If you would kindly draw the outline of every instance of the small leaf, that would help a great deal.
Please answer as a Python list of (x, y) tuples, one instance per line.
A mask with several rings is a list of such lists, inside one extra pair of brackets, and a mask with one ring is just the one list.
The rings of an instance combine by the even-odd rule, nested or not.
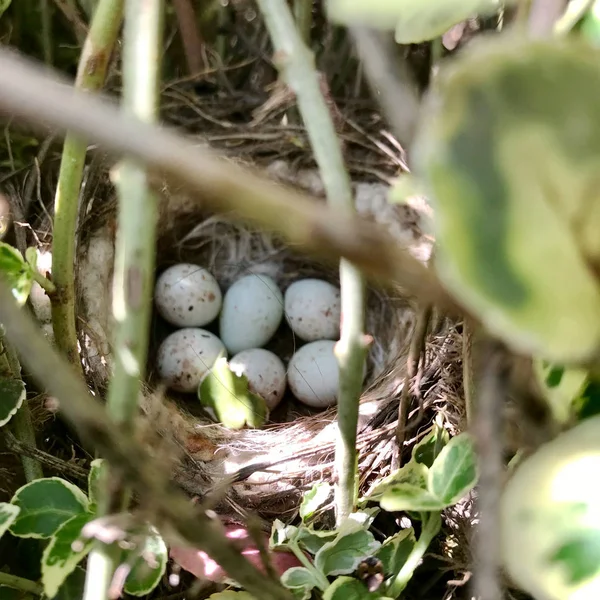
[(235, 591), (227, 590), (222, 592), (216, 593), (209, 596), (208, 600), (256, 600), (256, 598), (250, 594), (246, 592), (242, 591)]
[(43, 539), (52, 537), (61, 525), (73, 517), (88, 511), (88, 500), (85, 494), (76, 486), (58, 477), (52, 477), (33, 481), (20, 488), (10, 502), (20, 508), (20, 514), (10, 528), (12, 534), (19, 537), (41, 538)]
[(102, 478), (106, 472), (107, 464), (104, 459), (94, 459), (90, 466), (90, 471), (88, 477), (88, 493), (90, 505), (89, 508), (90, 512), (95, 513), (97, 509), (98, 502), (101, 492), (101, 488)]
[(398, 485), (408, 485), (414, 488), (420, 488), (423, 490), (427, 490), (427, 485), (428, 469), (426, 465), (412, 460), (402, 467), (385, 478), (374, 488), (368, 498), (375, 501), (380, 498), (390, 487)]
[(303, 567), (292, 567), (285, 572), (281, 577), (281, 583), (287, 588), (296, 591), (302, 591), (302, 594), (295, 594), (295, 598), (303, 598), (307, 600), (311, 597), (311, 591), (319, 585), (313, 574), (307, 569)]
[(140, 555), (137, 559), (126, 581), (124, 588), (126, 593), (135, 596), (143, 596), (149, 594), (159, 583), (166, 570), (168, 559), (168, 550), (164, 541), (158, 532), (152, 527), (145, 539), (145, 543)]
[(412, 459), (417, 463), (422, 464), (429, 468), (442, 450), (449, 441), (449, 434), (445, 429), (435, 424), (430, 434), (426, 436), (418, 443), (414, 447), (412, 451)]
[(14, 522), (17, 518), (20, 511), (19, 507), (13, 504), (6, 503), (2, 502), (4, 503), (0, 503), (0, 538), (9, 528)]
[(393, 536), (386, 539), (380, 549), (375, 555), (383, 564), (385, 576), (390, 576), (399, 573), (406, 560), (412, 551), (416, 542), (414, 531), (412, 527), (402, 530)]
[(25, 257), (26, 261), (29, 265), (33, 271), (37, 271), (38, 252), (35, 247), (28, 247), (25, 252)]
[(328, 500), (332, 490), (331, 486), (325, 482), (319, 482), (314, 485), (304, 496), (299, 509), (299, 514), (303, 521), (305, 521), (311, 517), (315, 512), (319, 508)]
[(408, 484), (401, 483), (393, 485), (386, 489), (379, 502), (383, 509), (391, 512), (404, 511), (413, 511), (422, 512), (443, 510), (446, 506), (442, 501), (434, 496), (430, 492), (425, 489)]
[(26, 397), (26, 392), (25, 385), (22, 380), (11, 378), (0, 377), (0, 427), (9, 422), (14, 414), (20, 409)]
[(215, 363), (211, 371), (202, 381), (199, 387), (198, 394), (200, 400), (203, 405), (212, 409), (221, 423), (230, 429), (240, 429), (246, 426), (258, 428), (264, 425), (268, 417), (268, 410), (265, 400), (249, 390), (248, 381), (246, 375), (238, 375), (232, 372), (225, 357), (220, 357)]
[(339, 577), (327, 588), (323, 594), (323, 600), (362, 600), (381, 599), (380, 595), (376, 593), (370, 593), (362, 582), (352, 577)]
[(317, 553), (314, 560), (315, 565), (325, 576), (334, 575), (349, 574), (356, 570), (361, 561), (372, 555), (380, 548), (381, 544), (375, 540), (371, 532), (362, 529), (346, 535), (338, 535), (336, 539), (325, 544)]
[(313, 555), (314, 555), (327, 543), (333, 540), (337, 537), (338, 533), (336, 530), (330, 531), (325, 530), (321, 531), (303, 527), (299, 529), (297, 539), (301, 547)]
[(429, 491), (446, 506), (450, 506), (462, 498), (475, 486), (478, 476), (477, 458), (472, 437), (466, 432), (452, 438), (442, 450), (429, 471), (428, 483)]
[[(49, 598), (54, 598), (67, 578), (76, 568), (81, 561), (88, 553), (94, 544), (92, 539), (84, 540), (80, 539), (82, 528), (95, 517), (88, 513), (81, 513), (66, 521), (58, 528), (45, 549), (42, 558), (42, 582), (45, 593)], [(79, 546), (74, 549), (73, 544), (79, 541)]]
[(23, 259), (20, 253), (14, 248), (8, 244), (0, 242), (0, 276), (3, 276), (10, 287), (14, 297), (20, 305), (25, 304), (30, 293), (33, 281), (31, 270), (29, 266)]
[(287, 526), (282, 522), (277, 519), (273, 522), (269, 544), (269, 548), (288, 547), (290, 540), (296, 539), (299, 529), (294, 526)]

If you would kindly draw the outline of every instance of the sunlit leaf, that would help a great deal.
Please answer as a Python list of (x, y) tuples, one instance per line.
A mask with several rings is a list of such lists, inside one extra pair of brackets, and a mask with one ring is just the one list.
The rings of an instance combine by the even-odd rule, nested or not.
[(388, 511), (414, 511), (418, 512), (429, 511), (438, 511), (443, 510), (447, 505), (426, 489), (408, 484), (404, 483), (390, 485), (385, 491), (379, 501), (382, 508)]
[(33, 282), (31, 268), (23, 258), (19, 251), (8, 244), (0, 242), (0, 276), (4, 278), (7, 283), (10, 287), (13, 295), (19, 304), (22, 305), (27, 301)]
[(303, 567), (292, 567), (285, 572), (281, 577), (281, 582), (287, 589), (304, 592), (300, 594), (295, 594), (295, 598), (304, 598), (307, 600), (311, 597), (311, 591), (316, 587), (318, 587), (318, 583), (314, 575), (307, 569)]
[(477, 456), (472, 437), (466, 432), (452, 438), (435, 460), (428, 474), (428, 490), (446, 506), (454, 504), (468, 493), (476, 484), (478, 476), (478, 469)]
[(426, 465), (412, 460), (379, 482), (369, 495), (369, 499), (376, 500), (382, 496), (390, 487), (398, 485), (408, 485), (414, 488), (427, 490), (427, 483), (428, 469)]
[(88, 500), (85, 494), (76, 486), (58, 477), (52, 477), (32, 481), (19, 489), (12, 498), (11, 503), (19, 507), (20, 512), (15, 522), (11, 525), (10, 530), (12, 534), (19, 537), (44, 538), (52, 537), (63, 523), (75, 516), (87, 512), (88, 508)]
[(299, 510), (300, 517), (304, 521), (310, 518), (315, 512), (319, 508), (326, 502), (331, 494), (332, 490), (331, 486), (326, 482), (320, 482), (313, 485), (313, 486), (303, 497)]
[(417, 463), (423, 464), (427, 467), (431, 467), (434, 461), (445, 446), (449, 440), (449, 434), (445, 429), (434, 424), (432, 431), (413, 447), (412, 454), (412, 459)]
[(314, 563), (319, 570), (326, 575), (339, 575), (352, 573), (364, 559), (374, 554), (379, 548), (382, 545), (374, 539), (373, 534), (369, 531), (362, 529), (346, 535), (339, 535), (332, 541), (327, 543), (319, 550), (315, 556)]
[(386, 539), (375, 556), (383, 563), (385, 576), (390, 576), (399, 572), (409, 555), (412, 551), (416, 542), (414, 531), (411, 527), (402, 530), (393, 536)]
[(299, 530), (296, 526), (286, 525), (277, 518), (272, 524), (271, 535), (269, 541), (269, 547), (272, 549), (284, 547), (287, 547), (290, 541), (296, 539), (298, 535)]
[(597, 116), (597, 100), (600, 94), (600, 52), (573, 41), (525, 41), (512, 38), (509, 43), (485, 39), (475, 43), (440, 76), (423, 115), (413, 152), (414, 171), (427, 185), (436, 220), (436, 269), (448, 288), (494, 334), (516, 350), (567, 365), (595, 357), (600, 347), (600, 289), (589, 266), (600, 262), (600, 203), (596, 201), (600, 178), (600, 121)]
[(2, 16), (4, 12), (8, 9), (11, 3), (11, 0), (0, 0), (0, 17)]
[(518, 464), (503, 491), (500, 514), (500, 530), (502, 538), (502, 558), (508, 574), (519, 587), (535, 598), (600, 598), (600, 513), (597, 475), (600, 471), (600, 417), (596, 416), (586, 420), (542, 446), (531, 456), (527, 457)]
[(198, 393), (201, 403), (214, 411), (219, 421), (229, 429), (240, 429), (246, 426), (259, 428), (264, 424), (268, 417), (268, 410), (265, 400), (257, 394), (252, 393), (249, 389), (247, 376), (243, 375), (238, 375), (232, 372), (225, 357), (221, 357), (215, 363), (211, 371), (200, 384)]
[(77, 567), (68, 577), (59, 590), (54, 600), (82, 600), (86, 576), (86, 571), (80, 567)]
[(0, 377), (0, 427), (9, 422), (12, 417), (21, 407), (26, 397), (26, 391), (24, 382), (19, 379)]
[(124, 589), (126, 593), (135, 596), (144, 596), (150, 593), (159, 583), (165, 572), (168, 559), (168, 552), (166, 544), (158, 532), (152, 528), (148, 533), (145, 539), (144, 547), (140, 550), (136, 549), (139, 555), (135, 562), (131, 571), (126, 580)]
[(94, 516), (88, 513), (81, 513), (64, 522), (53, 535), (42, 556), (42, 582), (45, 593), (49, 598), (54, 598), (65, 581), (87, 554), (93, 545), (93, 539), (81, 539), (81, 530)]
[(2, 502), (4, 503), (0, 503), (0, 538), (9, 528), (16, 519), (20, 511), (19, 507), (13, 504), (6, 503)]

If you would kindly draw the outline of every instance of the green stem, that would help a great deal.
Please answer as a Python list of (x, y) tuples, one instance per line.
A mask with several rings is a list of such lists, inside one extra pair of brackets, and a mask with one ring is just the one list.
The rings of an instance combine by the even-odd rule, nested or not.
[(52, 5), (50, 4), (50, 0), (41, 0), (42, 39), (44, 61), (47, 66), (52, 66), (53, 62), (53, 51), (52, 28)]
[(48, 295), (56, 293), (56, 287), (53, 282), (38, 272), (32, 269), (32, 274), (33, 280), (39, 284), (44, 290)]
[(313, 576), (320, 590), (324, 591), (329, 587), (330, 583), (322, 572), (316, 568), (300, 548), (297, 542), (291, 541), (288, 546), (299, 561)]
[(472, 350), (474, 333), (472, 324), (466, 319), (463, 322), (463, 330), (462, 343), (463, 341), (462, 358), (463, 384), (466, 412), (466, 416), (468, 427), (472, 426), (475, 413), (475, 393)]
[[(53, 279), (57, 292), (52, 299), (52, 315), (54, 334), (58, 348), (65, 353), (70, 362), (81, 372), (81, 366), (78, 354), (75, 308), (75, 266), (76, 232), (79, 202), (79, 196), (86, 157), (87, 142), (69, 132), (65, 139), (55, 199), (55, 217), (53, 235), (53, 260), (52, 267)], [(79, 89), (93, 92), (101, 89), (104, 83), (111, 54), (118, 35), (122, 18), (123, 0), (99, 0), (82, 52), (75, 85)]]
[[(129, 432), (132, 428), (137, 412), (141, 381), (144, 377), (147, 358), (155, 259), (155, 238), (158, 209), (157, 199), (150, 190), (146, 169), (133, 160), (123, 160), (118, 170), (118, 223), (113, 284), (113, 315), (115, 322), (113, 342), (114, 354), (114, 369), (108, 390), (107, 411), (112, 420)], [(123, 40), (123, 110), (146, 122), (155, 123), (158, 113), (159, 85), (163, 26), (164, 0), (126, 0)], [(119, 555), (112, 548), (99, 544), (92, 551), (93, 560), (102, 565), (101, 578), (91, 575), (89, 569), (87, 580), (96, 582), (85, 600), (95, 600), (99, 586), (107, 592)], [(99, 516), (106, 515), (114, 505), (126, 509), (129, 499), (129, 491), (125, 489), (118, 492), (112, 489), (111, 468), (102, 489), (102, 501), (99, 505)]]
[(398, 574), (394, 578), (388, 590), (387, 595), (392, 598), (398, 598), (407, 585), (432, 541), (441, 529), (441, 513), (437, 512), (422, 513), (423, 528), (419, 538)]
[(554, 33), (557, 37), (566, 36), (577, 24), (581, 20), (585, 14), (593, 5), (595, 0), (576, 0), (569, 3), (564, 13), (556, 22), (554, 26)]
[(294, 15), (296, 26), (301, 37), (307, 46), (310, 46), (310, 36), (312, 25), (312, 18), (313, 0), (294, 0)]
[(26, 592), (41, 596), (43, 593), (43, 586), (36, 582), (3, 572), (0, 572), (0, 585)]
[[(26, 397), (22, 405), (13, 416), (10, 421), (10, 425), (13, 430), (14, 436), (20, 441), (36, 449), (36, 442), (35, 431)], [(0, 356), (0, 373), (16, 379), (21, 377), (21, 366), (16, 353), (6, 341), (0, 338), (0, 348), (3, 352)], [(27, 482), (43, 478), (44, 474), (41, 465), (37, 460), (25, 456), (21, 456), (21, 460), (25, 477)]]
[[(346, 171), (340, 144), (328, 107), (322, 95), (313, 55), (304, 43), (295, 26), (292, 14), (285, 0), (257, 0), (270, 34), (283, 77), (296, 95), (298, 108), (304, 121), (311, 144), (323, 181), (329, 203), (338, 215), (352, 215), (355, 211), (350, 180)], [(352, 511), (356, 500), (356, 485), (357, 463), (356, 442), (358, 415), (358, 406), (362, 388), (364, 364), (369, 346), (363, 333), (365, 304), (363, 278), (358, 268), (343, 259), (340, 264), (341, 299), (343, 319), (340, 340), (336, 346), (336, 354), (339, 365), (338, 417), (339, 433), (336, 445), (336, 519), (339, 525)]]

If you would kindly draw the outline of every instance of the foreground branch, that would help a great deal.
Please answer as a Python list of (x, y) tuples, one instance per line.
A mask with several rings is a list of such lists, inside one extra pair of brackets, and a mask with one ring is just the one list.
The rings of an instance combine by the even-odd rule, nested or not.
[(0, 108), (42, 127), (49, 125), (64, 132), (71, 129), (119, 155), (128, 154), (153, 168), (160, 183), (163, 176), (196, 192), (206, 206), (220, 212), (232, 211), (235, 217), (282, 234), (291, 245), (301, 246), (303, 250), (332, 259), (346, 258), (374, 280), (399, 283), (405, 293), (445, 308), (449, 312), (458, 312), (456, 305), (444, 291), (432, 272), (403, 250), (379, 227), (356, 217), (342, 217), (305, 195), (292, 191), (218, 158), (182, 137), (165, 129), (138, 122), (122, 113), (107, 101), (72, 89), (67, 82), (52, 77), (30, 61), (18, 58), (3, 48), (0, 52)]
[(69, 365), (46, 341), (39, 329), (25, 313), (17, 307), (6, 283), (0, 280), (0, 322), (5, 324), (8, 339), (18, 351), (32, 376), (54, 396), (59, 400), (61, 414), (73, 424), (82, 438), (102, 453), (124, 481), (128, 482), (154, 510), (158, 527), (162, 529), (166, 522), (185, 540), (195, 547), (206, 552), (247, 590), (258, 598), (269, 600), (290, 600), (289, 594), (280, 586), (253, 567), (225, 537), (219, 522), (211, 519), (204, 513), (199, 511), (183, 494), (175, 490), (170, 481), (168, 473), (151, 458), (147, 452), (118, 426), (108, 418), (99, 400), (90, 394), (85, 385), (73, 372)]

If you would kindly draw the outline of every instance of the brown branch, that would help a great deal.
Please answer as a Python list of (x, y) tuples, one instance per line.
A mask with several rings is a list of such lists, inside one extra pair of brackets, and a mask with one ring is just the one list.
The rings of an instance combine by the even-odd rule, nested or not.
[(292, 245), (334, 261), (345, 257), (373, 280), (398, 283), (404, 292), (431, 304), (439, 305), (456, 314), (458, 310), (433, 273), (397, 245), (390, 235), (377, 226), (357, 217), (343, 217), (314, 199), (271, 182), (247, 170), (227, 162), (169, 130), (138, 122), (121, 112), (109, 101), (72, 89), (70, 81), (58, 80), (30, 61), (16, 56), (13, 52), (2, 48), (0, 52), (0, 108), (39, 126), (52, 125), (62, 132), (70, 130), (93, 142), (99, 143), (116, 154), (133, 156), (149, 167), (155, 174), (158, 186), (165, 178), (196, 192), (206, 206), (220, 212), (230, 211), (236, 218), (252, 222), (264, 229), (280, 233)]
[(180, 35), (190, 76), (197, 76), (207, 68), (204, 59), (204, 44), (197, 24), (197, 20), (193, 5), (190, 0), (171, 0), (175, 11)]
[(30, 317), (17, 307), (6, 283), (0, 279), (0, 320), (6, 327), (7, 337), (23, 358), (23, 362), (36, 380), (59, 400), (61, 414), (74, 425), (80, 435), (104, 456), (123, 480), (128, 482), (138, 493), (140, 498), (145, 498), (157, 517), (157, 527), (166, 521), (184, 539), (197, 548), (206, 552), (246, 589), (259, 598), (283, 600), (290, 600), (291, 596), (278, 584), (255, 569), (225, 537), (220, 524), (193, 506), (183, 494), (175, 490), (170, 481), (169, 474), (154, 461), (145, 450), (118, 426), (108, 418), (100, 402), (88, 392), (84, 382), (76, 377), (72, 367), (50, 346)]

